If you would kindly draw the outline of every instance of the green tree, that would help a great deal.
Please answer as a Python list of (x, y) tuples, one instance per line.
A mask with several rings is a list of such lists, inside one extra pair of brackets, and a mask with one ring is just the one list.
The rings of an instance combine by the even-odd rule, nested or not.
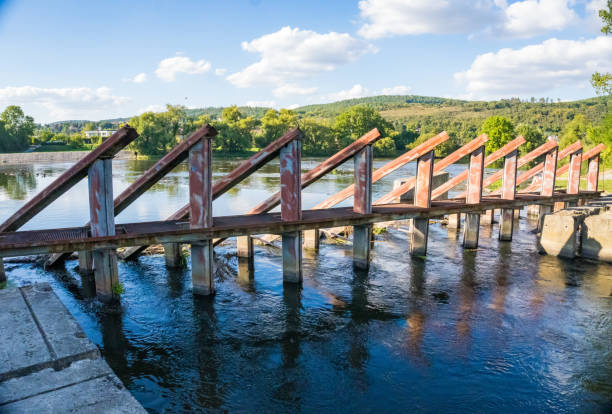
[(344, 146), (349, 144), (374, 128), (377, 128), (383, 137), (388, 136), (388, 132), (392, 130), (391, 124), (381, 116), (378, 111), (369, 106), (361, 105), (357, 105), (346, 110), (336, 117), (334, 123), (334, 128), (338, 135), (340, 144)]
[(216, 149), (221, 152), (232, 153), (238, 153), (247, 150), (252, 144), (252, 132), (259, 122), (253, 116), (245, 117), (241, 113), (236, 106), (231, 106), (223, 109), (221, 122), (216, 122), (213, 124), (219, 133), (214, 140)]
[(586, 147), (590, 146), (591, 142), (590, 142), (592, 126), (591, 122), (582, 114), (578, 114), (569, 122), (564, 127), (559, 138), (559, 147), (562, 149), (579, 140), (582, 141), (583, 146)]
[(130, 119), (129, 124), (138, 131), (139, 137), (130, 144), (130, 147), (137, 152), (147, 155), (164, 155), (173, 144), (175, 138), (168, 134), (163, 123), (163, 118), (154, 112), (146, 112)]
[(296, 126), (297, 122), (297, 115), (292, 110), (284, 109), (277, 111), (273, 109), (269, 109), (261, 119), (261, 134), (255, 137), (255, 142), (256, 146), (263, 148), (271, 142), (277, 139), (290, 129)]
[(605, 164), (608, 165), (612, 162), (612, 111), (610, 111), (604, 118), (601, 123), (593, 128), (588, 135), (589, 141), (593, 144), (598, 144), (602, 143), (607, 147), (602, 154), (602, 158)]
[(330, 121), (313, 118), (305, 118), (300, 120), (299, 125), (300, 130), (303, 132), (302, 147), (303, 153), (306, 155), (323, 155), (330, 154), (338, 150), (338, 146), (336, 140), (336, 135), (333, 130)]
[(487, 153), (492, 153), (506, 144), (515, 138), (515, 134), (514, 125), (507, 118), (499, 116), (491, 116), (484, 121), (479, 131), (479, 134), (485, 133), (490, 138), (486, 144), (486, 149)]
[[(591, 83), (597, 94), (602, 95), (608, 95), (612, 94), (612, 73), (603, 73), (595, 72), (592, 76)], [(612, 30), (612, 0), (608, 0), (606, 8), (599, 10), (599, 16), (602, 20), (603, 24), (601, 32), (608, 36)]]
[(0, 151), (7, 152), (18, 151), (22, 151), (28, 148), (35, 128), (35, 124), (33, 118), (25, 115), (23, 111), (19, 106), (11, 105), (6, 108), (0, 115), (0, 122), (2, 125), (2, 133), (0, 133)]
[(538, 128), (534, 126), (526, 124), (519, 124), (516, 129), (516, 136), (523, 136), (526, 142), (518, 148), (521, 155), (523, 155), (531, 151), (546, 142), (546, 138)]

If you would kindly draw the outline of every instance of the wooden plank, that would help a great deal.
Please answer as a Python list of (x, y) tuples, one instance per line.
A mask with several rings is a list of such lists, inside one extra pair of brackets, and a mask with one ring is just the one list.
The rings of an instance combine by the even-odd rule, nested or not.
[[(453, 152), (441, 160), (435, 163), (433, 173), (434, 175), (442, 171), (454, 163), (458, 161), (483, 145), (488, 141), (488, 137), (486, 134), (482, 134)], [(404, 194), (413, 189), (416, 183), (416, 177), (412, 177), (403, 184), (392, 191), (384, 195), (373, 203), (375, 204), (386, 204), (391, 203), (395, 200), (400, 198)], [(523, 143), (525, 142), (523, 138), (519, 137), (517, 142)]]
[(39, 193), (27, 202), (15, 213), (0, 225), (0, 232), (8, 232), (15, 231), (25, 224), (33, 217), (54, 201), (71, 188), (86, 176), (91, 165), (97, 160), (103, 158), (111, 158), (135, 139), (138, 135), (135, 129), (125, 125), (100, 145), (66, 171)]

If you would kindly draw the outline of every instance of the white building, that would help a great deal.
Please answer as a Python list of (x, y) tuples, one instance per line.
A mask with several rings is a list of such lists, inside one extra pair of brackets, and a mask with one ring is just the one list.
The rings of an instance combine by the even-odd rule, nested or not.
[(117, 131), (113, 130), (94, 130), (92, 131), (84, 131), (86, 137), (89, 138), (98, 137), (102, 137), (104, 138), (109, 137), (115, 133)]

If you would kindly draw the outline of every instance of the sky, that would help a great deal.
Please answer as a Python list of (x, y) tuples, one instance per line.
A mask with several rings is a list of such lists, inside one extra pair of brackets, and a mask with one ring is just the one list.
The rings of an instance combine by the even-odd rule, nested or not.
[(0, 0), (0, 110), (11, 104), (19, 105), (39, 123), (75, 119), (101, 120), (163, 110), (166, 104), (178, 104), (193, 108), (234, 105), (286, 108), (374, 95), (420, 95), (479, 100), (540, 97), (567, 100), (587, 98), (595, 94), (588, 81), (594, 71), (612, 72), (612, 36), (603, 36), (597, 10), (604, 7), (605, 0), (313, 0), (140, 1)]

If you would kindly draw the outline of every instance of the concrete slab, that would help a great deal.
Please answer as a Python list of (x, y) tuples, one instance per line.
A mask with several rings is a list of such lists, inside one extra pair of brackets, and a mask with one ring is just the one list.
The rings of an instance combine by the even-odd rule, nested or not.
[(79, 325), (57, 297), (48, 284), (37, 284), (31, 286), (0, 290), (0, 369), (0, 413), (48, 412), (109, 413), (144, 413), (145, 411), (127, 390), (101, 357), (98, 349), (86, 336)]

